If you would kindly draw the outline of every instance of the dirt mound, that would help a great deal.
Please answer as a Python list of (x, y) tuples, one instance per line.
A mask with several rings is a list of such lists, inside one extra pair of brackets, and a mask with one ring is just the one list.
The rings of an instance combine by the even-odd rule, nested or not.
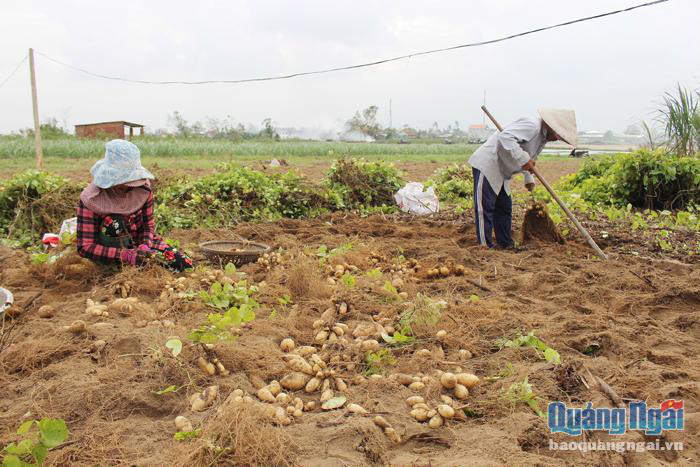
[(527, 243), (533, 241), (537, 241), (554, 242), (563, 244), (565, 240), (554, 222), (548, 215), (546, 205), (538, 203), (530, 207), (525, 213), (522, 225), (521, 235), (523, 243)]
[[(175, 276), (160, 268), (113, 270), (99, 266), (76, 278), (65, 269), (84, 262), (70, 257), (54, 267), (32, 267), (26, 254), (4, 249), (0, 283), (14, 291), (18, 315), (4, 324), (14, 328), (0, 355), (0, 442), (6, 445), (25, 416), (65, 418), (71, 434), (68, 443), (49, 452), (49, 465), (570, 465), (681, 464), (700, 457), (700, 437), (691, 427), (700, 398), (700, 318), (698, 314), (700, 271), (695, 265), (611, 254), (608, 262), (592, 260), (587, 245), (575, 238), (565, 244), (543, 243), (522, 253), (488, 250), (477, 245), (462, 216), (446, 213), (434, 217), (329, 215), (319, 219), (241, 225), (235, 233), (284, 249), (279, 265), (247, 264), (238, 270), (258, 288), (256, 318), (242, 327), (236, 340), (214, 343), (213, 348), (190, 343), (186, 334), (205, 323), (211, 310), (196, 297), (208, 284), (200, 271), (177, 282)], [(542, 411), (550, 400), (610, 407), (611, 401), (594, 383), (588, 372), (603, 380), (624, 399), (643, 399), (654, 405), (669, 398), (686, 401), (685, 451), (639, 453), (550, 451), (549, 438), (562, 442), (571, 438), (550, 435), (545, 422), (526, 404), (507, 398), (508, 389), (527, 379)], [(339, 393), (368, 411), (367, 415), (318, 408), (320, 392), (290, 391), (289, 396), (301, 399), (305, 410), (288, 425), (273, 424), (266, 410), (274, 405), (236, 400), (236, 389), (254, 402), (259, 388), (290, 373), (280, 341), (292, 337), (297, 347), (311, 345), (348, 387)], [(411, 417), (406, 399), (419, 394), (432, 407), (448, 394), (465, 414), (433, 429)], [(86, 299), (108, 304), (124, 295), (136, 298), (155, 314), (131, 313), (96, 316), (86, 313)], [(436, 375), (445, 371), (474, 373), (482, 380), (463, 402), (441, 387)], [(512, 340), (531, 332), (561, 356), (561, 365), (550, 364), (533, 347), (503, 347), (503, 339)], [(319, 340), (315, 323), (327, 309), (336, 310), (334, 329), (346, 338), (347, 344)], [(413, 321), (416, 339), (403, 345), (386, 345), (380, 333), (396, 338), (411, 309), (423, 315), (420, 326)], [(218, 386), (218, 396), (205, 411), (193, 412), (188, 398), (212, 385)], [(176, 232), (183, 246), (229, 235), (228, 230)], [(184, 414), (199, 432), (189, 441), (175, 441), (174, 418)], [(377, 414), (385, 418), (402, 440), (394, 444), (372, 420)], [(218, 359), (229, 374), (203, 372), (198, 359)], [(175, 358), (164, 342), (177, 335), (183, 342), (182, 352)], [(85, 320), (87, 331), (75, 334), (62, 329), (76, 320)], [(376, 351), (362, 351), (354, 337), (377, 341)], [(398, 373), (418, 378), (412, 389), (400, 382)], [(55, 308), (52, 317), (40, 317), (37, 310), (45, 304)], [(429, 277), (428, 270), (445, 266), (450, 274)], [(608, 440), (609, 436), (591, 433), (589, 440)], [(642, 441), (634, 432), (619, 439)]]

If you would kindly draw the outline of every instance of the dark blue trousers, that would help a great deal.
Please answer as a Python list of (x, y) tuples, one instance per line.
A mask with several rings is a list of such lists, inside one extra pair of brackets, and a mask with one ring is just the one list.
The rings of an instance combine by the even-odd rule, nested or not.
[(498, 194), (495, 193), (485, 176), (477, 169), (473, 168), (474, 188), (474, 205), (477, 239), (479, 243), (490, 248), (494, 247), (492, 236), (494, 229), (497, 245), (505, 248), (513, 245), (512, 234), (512, 200), (502, 186)]

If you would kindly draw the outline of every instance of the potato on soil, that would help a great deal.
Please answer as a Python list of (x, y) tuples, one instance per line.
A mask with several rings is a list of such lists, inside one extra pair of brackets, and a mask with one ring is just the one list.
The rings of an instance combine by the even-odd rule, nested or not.
[(295, 348), (295, 344), (292, 338), (286, 338), (281, 341), (280, 346), (281, 350), (285, 352), (289, 352), (293, 350)]
[(311, 365), (305, 360), (301, 357), (297, 357), (299, 358), (294, 358), (289, 361), (288, 365), (292, 370), (304, 373), (310, 375), (315, 374)]
[(193, 431), (193, 427), (191, 423), (186, 417), (182, 416), (177, 416), (174, 421), (177, 431), (184, 432), (191, 432)]
[(276, 401), (275, 397), (266, 386), (262, 388), (257, 391), (257, 396), (261, 401), (272, 403)]
[(293, 372), (286, 375), (281, 379), (280, 383), (283, 388), (289, 390), (294, 391), (299, 390), (304, 388), (310, 379), (310, 376), (300, 372)]
[(377, 415), (373, 418), (373, 422), (378, 426), (381, 428), (387, 428), (391, 426), (382, 416)]
[(206, 388), (202, 394), (202, 397), (207, 405), (207, 406), (211, 404), (216, 398), (218, 394), (218, 386), (214, 385), (215, 386), (210, 386)]
[(281, 386), (279, 382), (275, 380), (274, 380), (269, 383), (267, 387), (273, 396), (277, 396), (281, 391)]
[(312, 377), (307, 383), (305, 387), (305, 392), (310, 393), (312, 393), (316, 391), (320, 388), (321, 384), (321, 379), (320, 379), (316, 377)]
[(458, 352), (459, 358), (465, 360), (470, 359), (472, 358), (472, 354), (469, 350), (465, 349), (460, 349)]
[(468, 389), (470, 389), (478, 385), (480, 381), (476, 375), (469, 373), (458, 373), (456, 376), (458, 383), (464, 386)]
[(455, 375), (454, 374), (449, 372), (446, 372), (441, 375), (440, 380), (441, 383), (444, 388), (449, 389), (450, 389), (454, 388), (457, 383), (457, 379)]
[[(290, 399), (287, 393), (281, 392), (275, 397), (277, 403), (281, 404), (282, 405), (286, 405), (290, 400)], [(294, 407), (291, 408), (294, 409)]]
[(409, 385), (408, 388), (416, 391), (421, 390), (425, 388), (425, 384), (423, 382), (419, 381), (418, 382), (414, 382)]
[(300, 356), (302, 357), (306, 357), (316, 352), (316, 348), (312, 346), (300, 346), (295, 349), (295, 353)]
[(458, 399), (463, 400), (467, 399), (469, 395), (469, 390), (463, 385), (459, 383), (455, 385), (454, 390), (455, 395)]
[(443, 424), (443, 419), (441, 415), (437, 414), (436, 413), (429, 421), (429, 426), (434, 429), (441, 427)]
[(83, 333), (87, 331), (87, 328), (86, 323), (82, 320), (77, 320), (72, 322), (69, 326), (65, 326), (64, 329), (70, 332), (75, 334), (79, 334)]
[(374, 339), (367, 339), (362, 342), (361, 346), (361, 350), (364, 352), (371, 351), (375, 351), (380, 349), (380, 345), (378, 341)]
[(442, 340), (443, 339), (446, 337), (447, 337), (447, 331), (445, 330), (439, 330), (436, 334), (436, 336), (437, 338)]
[(441, 416), (446, 419), (449, 419), (454, 417), (455, 413), (454, 409), (450, 406), (446, 404), (442, 404), (437, 406), (437, 410), (440, 415)]
[(413, 378), (409, 375), (399, 373), (392, 375), (396, 380), (396, 381), (403, 385), (407, 386), (413, 382)]
[(197, 361), (197, 363), (200, 369), (206, 374), (210, 376), (211, 376), (215, 375), (216, 371), (216, 369), (215, 365), (209, 362), (203, 357), (200, 356)]
[(348, 412), (358, 414), (366, 414), (369, 412), (368, 411), (358, 404), (352, 403), (347, 406), (347, 408)]
[(416, 404), (423, 403), (425, 402), (424, 398), (420, 396), (411, 396), (406, 399), (407, 404), (412, 407), (416, 405)]
[(422, 408), (418, 408), (416, 409), (411, 410), (410, 414), (415, 420), (419, 422), (423, 422), (427, 420), (428, 418), (427, 413), (429, 412)]
[(42, 318), (52, 318), (55, 314), (55, 310), (52, 306), (48, 305), (42, 305), (38, 310), (38, 316)]

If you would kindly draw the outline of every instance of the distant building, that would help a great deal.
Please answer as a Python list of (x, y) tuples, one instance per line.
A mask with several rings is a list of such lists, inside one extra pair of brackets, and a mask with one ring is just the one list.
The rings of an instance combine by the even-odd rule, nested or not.
[(406, 128), (402, 128), (399, 132), (399, 136), (402, 136), (406, 138), (410, 138), (412, 139), (417, 138), (418, 135), (416, 130), (412, 128), (408, 127)]
[(75, 133), (77, 137), (90, 138), (98, 138), (106, 136), (114, 136), (112, 137), (123, 139), (127, 136), (126, 129), (128, 126), (128, 137), (131, 138), (134, 134), (134, 128), (140, 128), (140, 135), (144, 134), (145, 129), (144, 125), (122, 121), (113, 121), (111, 122), (106, 122), (75, 125)]
[(470, 124), (467, 131), (469, 141), (472, 142), (482, 143), (486, 141), (486, 140), (496, 131), (487, 125), (483, 124)]

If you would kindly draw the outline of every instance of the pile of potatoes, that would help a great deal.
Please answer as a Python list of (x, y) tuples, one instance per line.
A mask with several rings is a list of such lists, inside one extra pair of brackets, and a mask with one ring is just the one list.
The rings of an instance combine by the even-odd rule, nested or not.
[(359, 268), (357, 266), (346, 263), (342, 263), (334, 266), (328, 265), (325, 268), (325, 272), (328, 277), (335, 278), (341, 278), (345, 273), (351, 274), (355, 274), (359, 272)]
[(441, 395), (442, 404), (438, 404), (435, 408), (430, 407), (426, 402), (422, 396), (410, 396), (406, 401), (411, 408), (410, 414), (417, 422), (428, 422), (429, 426), (434, 429), (440, 427), (444, 424), (444, 420), (455, 418), (463, 418), (462, 413), (454, 410), (454, 402), (449, 396)]
[(476, 375), (470, 373), (460, 372), (456, 373), (446, 372), (440, 372), (439, 375), (441, 385), (444, 389), (453, 390), (455, 397), (461, 400), (466, 400), (469, 395), (469, 389), (471, 389), (478, 385), (480, 381)]
[[(100, 302), (95, 302), (91, 299), (88, 298), (86, 301), (86, 313), (93, 316), (104, 317), (109, 317), (108, 306), (98, 303)], [(128, 299), (117, 299), (120, 300), (130, 300)]]
[(171, 297), (176, 298), (183, 298), (186, 296), (186, 292), (188, 288), (187, 279), (186, 277), (179, 277), (171, 280), (167, 282), (165, 288), (161, 294), (161, 298), (163, 299)]
[(438, 265), (437, 267), (433, 268), (427, 270), (426, 274), (428, 278), (432, 278), (447, 277), (452, 275), (461, 276), (465, 274), (465, 270), (464, 266), (460, 265), (452, 266)]
[(317, 405), (315, 401), (310, 401), (305, 404), (302, 399), (298, 397), (292, 398), (287, 394), (281, 391), (277, 392), (279, 384), (276, 380), (264, 387), (269, 392), (275, 391), (277, 394), (274, 401), (267, 400), (260, 403), (248, 395), (241, 389), (237, 389), (232, 392), (224, 403), (218, 410), (220, 412), (226, 410), (229, 404), (236, 404), (240, 403), (251, 404), (259, 404), (263, 411), (274, 423), (284, 426), (291, 424), (294, 420), (301, 417), (304, 411), (310, 411), (315, 410)]
[(133, 288), (134, 283), (128, 280), (117, 284), (114, 289), (114, 294), (119, 295), (123, 298), (128, 298)]
[(394, 373), (389, 376), (389, 379), (392, 379), (414, 391), (418, 391), (422, 390), (428, 385), (435, 381), (432, 377), (425, 375), (421, 373), (413, 376), (401, 373)]
[[(234, 284), (235, 282), (234, 278), (227, 276), (223, 270), (219, 269), (211, 269), (213, 270), (193, 271), (188, 275), (197, 282), (198, 280), (201, 287), (207, 289), (215, 282), (218, 282), (222, 284)], [(172, 293), (180, 286), (174, 286), (170, 285), (166, 290)], [(174, 281), (177, 284), (180, 277)]]
[(289, 353), (284, 356), (288, 366), (292, 371), (281, 379), (280, 383), (283, 388), (292, 391), (300, 390), (303, 388), (306, 393), (313, 393), (321, 390), (321, 402), (324, 402), (335, 396), (332, 387), (343, 393), (347, 388), (346, 382), (338, 375), (334, 369), (329, 367), (329, 362), (339, 360), (339, 358), (327, 358), (328, 362), (318, 355), (314, 347), (307, 346), (303, 346), (296, 349), (296, 353)]
[(269, 252), (271, 253), (266, 253), (257, 259), (256, 263), (263, 267), (264, 269), (269, 270), (282, 263), (282, 254), (279, 252)]
[(336, 305), (331, 306), (324, 311), (319, 319), (314, 322), (312, 326), (314, 331), (314, 341), (320, 345), (340, 343), (348, 343), (344, 336), (348, 331), (348, 327), (345, 323), (336, 322), (337, 314), (344, 315), (348, 313), (348, 306), (346, 302), (341, 302)]
[(388, 269), (388, 273), (399, 275), (399, 276), (417, 272), (419, 271), (420, 267), (417, 260), (412, 258), (398, 264), (392, 264)]

